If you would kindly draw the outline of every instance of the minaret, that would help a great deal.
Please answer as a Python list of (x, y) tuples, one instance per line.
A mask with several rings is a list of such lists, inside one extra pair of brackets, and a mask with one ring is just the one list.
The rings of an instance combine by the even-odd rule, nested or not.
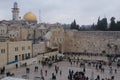
[(17, 2), (15, 2), (12, 9), (12, 20), (19, 20), (19, 10)]

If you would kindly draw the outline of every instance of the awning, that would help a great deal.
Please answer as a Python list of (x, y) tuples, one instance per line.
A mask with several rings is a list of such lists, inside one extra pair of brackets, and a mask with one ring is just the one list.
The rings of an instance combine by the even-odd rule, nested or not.
[(59, 54), (56, 56), (60, 57), (64, 57), (64, 55), (63, 54)]
[(43, 56), (43, 58), (49, 58), (49, 56)]
[(18, 78), (10, 77), (6, 77), (0, 80), (28, 80), (26, 79)]

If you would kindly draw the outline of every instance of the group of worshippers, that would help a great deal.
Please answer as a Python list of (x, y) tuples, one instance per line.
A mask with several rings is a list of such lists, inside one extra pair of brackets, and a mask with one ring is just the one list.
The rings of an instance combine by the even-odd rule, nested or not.
[(75, 72), (73, 70), (69, 69), (69, 71), (68, 80), (88, 80), (88, 77), (85, 77), (85, 76), (84, 72), (79, 71)]

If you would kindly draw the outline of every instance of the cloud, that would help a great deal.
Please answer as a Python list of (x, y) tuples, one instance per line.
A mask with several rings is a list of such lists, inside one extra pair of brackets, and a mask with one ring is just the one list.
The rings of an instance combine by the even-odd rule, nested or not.
[(1, 0), (0, 3), (0, 20), (5, 19), (11, 19), (12, 16), (11, 9), (13, 6), (13, 4), (15, 1), (19, 3), (18, 4), (20, 8), (20, 16), (22, 16), (27, 12), (31, 11), (37, 15), (38, 18), (39, 16), (39, 11), (40, 9), (40, 14), (42, 22), (46, 22), (53, 23), (57, 22), (66, 23), (70, 23), (75, 19), (78, 21), (76, 22), (82, 25), (83, 24), (92, 24), (92, 23), (97, 21), (97, 19), (99, 16), (104, 17), (104, 16), (108, 17), (108, 19), (113, 16), (117, 17), (119, 20), (120, 2), (119, 0)]

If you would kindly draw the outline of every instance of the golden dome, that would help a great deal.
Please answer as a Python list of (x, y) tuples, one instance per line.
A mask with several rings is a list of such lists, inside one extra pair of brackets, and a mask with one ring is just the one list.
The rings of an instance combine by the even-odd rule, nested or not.
[(36, 15), (34, 13), (30, 12), (29, 12), (25, 14), (23, 18), (24, 18), (25, 21), (37, 21)]

